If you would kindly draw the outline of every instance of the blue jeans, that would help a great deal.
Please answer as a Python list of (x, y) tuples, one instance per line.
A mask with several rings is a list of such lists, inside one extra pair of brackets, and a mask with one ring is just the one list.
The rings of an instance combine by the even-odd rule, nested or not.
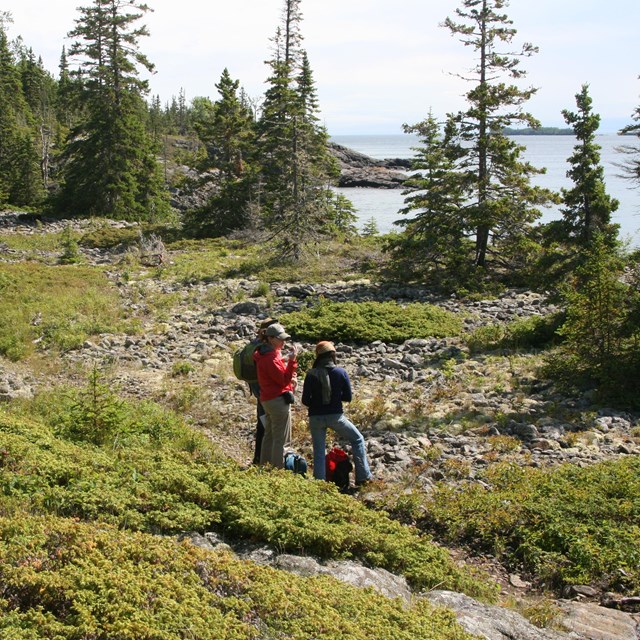
[(326, 454), (326, 433), (328, 428), (333, 429), (339, 437), (346, 439), (350, 442), (354, 461), (356, 482), (362, 482), (371, 478), (371, 474), (366, 454), (364, 438), (355, 425), (346, 418), (341, 412), (340, 414), (314, 415), (309, 416), (309, 424), (313, 445), (313, 474), (315, 479), (326, 480), (325, 458)]

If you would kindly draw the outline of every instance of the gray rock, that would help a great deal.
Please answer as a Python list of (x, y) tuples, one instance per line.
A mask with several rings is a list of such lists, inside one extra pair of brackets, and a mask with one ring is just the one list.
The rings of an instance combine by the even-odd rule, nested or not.
[(437, 590), (426, 593), (425, 597), (434, 604), (442, 606), (454, 611), (462, 627), (468, 632), (476, 635), (487, 640), (559, 640), (578, 639), (583, 637), (577, 634), (566, 634), (536, 627), (529, 622), (522, 616), (514, 611), (499, 607), (483, 604), (468, 596), (450, 591)]
[(413, 596), (404, 578), (393, 574), (383, 569), (372, 569), (351, 561), (342, 561), (340, 562), (330, 562), (326, 564), (325, 573), (345, 582), (361, 588), (372, 588), (389, 598), (401, 598), (409, 604)]
[(239, 315), (258, 315), (261, 311), (261, 307), (257, 303), (248, 301), (238, 303), (231, 308), (232, 312)]
[(305, 577), (309, 577), (317, 575), (329, 575), (339, 580), (360, 588), (372, 588), (389, 598), (402, 598), (406, 603), (411, 603), (412, 593), (404, 578), (395, 575), (383, 569), (374, 569), (365, 567), (355, 562), (349, 561), (334, 561), (320, 564), (315, 558), (283, 554), (276, 557), (272, 563), (273, 567)]
[(595, 604), (570, 601), (561, 601), (560, 606), (564, 613), (561, 624), (579, 637), (591, 640), (638, 640), (640, 636), (640, 627), (635, 619), (630, 614), (612, 609), (605, 608)]

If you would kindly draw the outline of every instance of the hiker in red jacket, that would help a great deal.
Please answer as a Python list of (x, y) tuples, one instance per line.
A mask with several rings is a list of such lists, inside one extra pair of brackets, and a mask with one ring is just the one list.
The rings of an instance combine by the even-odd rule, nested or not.
[[(260, 400), (260, 388), (258, 382), (250, 382), (248, 385), (251, 393), (256, 399), (257, 408), (256, 417), (256, 430), (254, 454), (252, 464), (257, 466), (260, 462), (261, 448), (264, 435), (264, 421), (263, 417), (265, 412)], [(265, 332), (267, 327), (278, 322), (274, 318), (268, 317), (260, 323), (256, 336), (250, 343), (260, 345), (267, 342)]]
[(284, 449), (290, 445), (291, 437), (291, 418), (290, 405), (293, 401), (297, 366), (297, 349), (293, 344), (286, 363), (282, 356), (282, 349), (290, 336), (281, 324), (276, 323), (267, 327), (264, 334), (266, 342), (255, 351), (253, 356), (257, 366), (257, 373), (260, 392), (259, 400), (265, 411), (264, 420), (265, 428), (260, 457), (260, 465), (269, 464), (274, 467), (284, 468)]

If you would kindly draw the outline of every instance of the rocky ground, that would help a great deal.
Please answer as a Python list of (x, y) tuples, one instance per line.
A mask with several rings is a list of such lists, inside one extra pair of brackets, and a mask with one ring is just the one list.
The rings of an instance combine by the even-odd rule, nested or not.
[[(526, 465), (543, 466), (569, 462), (583, 466), (606, 458), (640, 454), (639, 416), (604, 408), (591, 410), (588, 397), (566, 398), (537, 376), (538, 355), (472, 354), (460, 339), (413, 339), (399, 345), (376, 342), (364, 345), (337, 344), (339, 359), (352, 378), (355, 399), (348, 413), (364, 433), (376, 483), (373, 492), (418, 487), (426, 491), (438, 480), (466, 481), (495, 460), (510, 458)], [(249, 279), (190, 285), (151, 278), (148, 274), (125, 278), (120, 267), (122, 253), (91, 250), (83, 252), (87, 262), (104, 265), (126, 308), (143, 323), (137, 335), (102, 334), (63, 355), (58, 367), (37, 370), (0, 360), (0, 400), (30, 395), (54, 380), (82, 381), (82, 371), (96, 364), (108, 367), (109, 375), (125, 395), (157, 399), (185, 412), (242, 466), (250, 463), (255, 405), (244, 384), (233, 377), (230, 355), (253, 334), (260, 318), (298, 310), (321, 297), (331, 300), (384, 300), (431, 302), (463, 316), (466, 329), (554, 311), (544, 295), (523, 291), (509, 291), (495, 299), (471, 302), (435, 296), (425, 288), (381, 286), (367, 281), (313, 285), (272, 283), (269, 298), (253, 297), (257, 282)], [(566, 610), (562, 621), (574, 634), (541, 631), (502, 609), (486, 608), (458, 594), (437, 592), (428, 596), (456, 610), (469, 629), (488, 638), (591, 638), (635, 640), (640, 636), (633, 616), (598, 606), (599, 594), (577, 587), (561, 604)], [(344, 573), (347, 580), (361, 584), (391, 584), (390, 593), (410, 598), (409, 590), (394, 577), (370, 574), (370, 569), (343, 565), (328, 568), (312, 560), (280, 556), (267, 549), (236, 549), (240, 554), (306, 575), (325, 572)], [(530, 585), (488, 560), (487, 567), (513, 597), (535, 596)], [(3, 232), (30, 234), (60, 230), (61, 223), (37, 225), (15, 216), (2, 215), (0, 223)], [(310, 459), (304, 411), (296, 404), (294, 433), (296, 447)], [(22, 253), (0, 245), (0, 261), (20, 261)], [(157, 300), (170, 297), (173, 304), (158, 315)], [(211, 536), (198, 542), (215, 546), (222, 543)], [(313, 345), (302, 343), (303, 350), (311, 350)], [(79, 229), (86, 223), (74, 222)]]

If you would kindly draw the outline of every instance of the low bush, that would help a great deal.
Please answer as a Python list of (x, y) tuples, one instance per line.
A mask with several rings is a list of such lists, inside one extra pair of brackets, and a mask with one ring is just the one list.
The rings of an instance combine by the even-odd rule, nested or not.
[(413, 338), (443, 337), (460, 335), (462, 328), (462, 321), (458, 316), (432, 305), (417, 303), (402, 306), (394, 302), (352, 302), (338, 303), (323, 301), (307, 309), (283, 315), (280, 319), (290, 333), (298, 338), (311, 340), (330, 339), (337, 341), (366, 343), (381, 340), (385, 342), (400, 343)]
[(640, 592), (640, 460), (635, 456), (616, 461), (604, 462), (582, 469), (568, 463), (552, 470), (525, 468), (506, 463), (490, 467), (482, 484), (466, 485), (463, 489), (441, 485), (422, 506), (426, 511), (421, 521), (424, 527), (450, 543), (466, 543), (476, 551), (483, 550), (497, 554), (512, 567), (522, 567), (540, 582), (553, 587), (560, 587), (566, 584), (597, 584), (606, 590), (624, 589), (636, 593)]
[(478, 328), (465, 339), (471, 351), (476, 353), (501, 349), (510, 350), (519, 350), (542, 349), (559, 342), (561, 338), (557, 332), (564, 321), (564, 314), (560, 312), (545, 316), (535, 316), (505, 324), (491, 324)]
[(348, 638), (354, 640), (473, 640), (457, 623), (453, 614), (421, 600), (409, 607), (368, 590), (357, 589), (328, 577), (298, 579), (290, 574), (236, 559), (230, 554), (204, 551), (188, 543), (154, 536), (48, 516), (35, 517), (17, 512), (14, 517), (0, 516), (0, 581), (4, 587), (0, 605), (0, 636), (20, 640), (44, 638), (116, 638), (120, 640), (179, 640), (186, 637), (202, 640), (243, 640), (284, 637), (294, 640)]
[[(161, 414), (148, 412), (142, 416), (125, 403), (120, 410), (123, 419), (133, 426), (101, 446), (82, 440), (69, 441), (41, 419), (29, 419), (0, 409), (0, 433), (2, 437), (0, 495), (36, 514), (48, 514), (103, 522), (130, 530), (167, 534), (195, 530), (216, 530), (273, 545), (279, 549), (331, 558), (351, 558), (404, 574), (419, 589), (432, 588), (436, 585), (490, 598), (495, 594), (493, 586), (454, 564), (446, 551), (434, 545), (415, 530), (391, 521), (385, 514), (373, 512), (349, 496), (342, 496), (332, 484), (305, 479), (284, 471), (240, 470), (237, 465), (222, 458), (210, 443), (186, 424), (167, 423), (164, 438), (154, 437)], [(57, 414), (50, 420), (65, 423)]]

